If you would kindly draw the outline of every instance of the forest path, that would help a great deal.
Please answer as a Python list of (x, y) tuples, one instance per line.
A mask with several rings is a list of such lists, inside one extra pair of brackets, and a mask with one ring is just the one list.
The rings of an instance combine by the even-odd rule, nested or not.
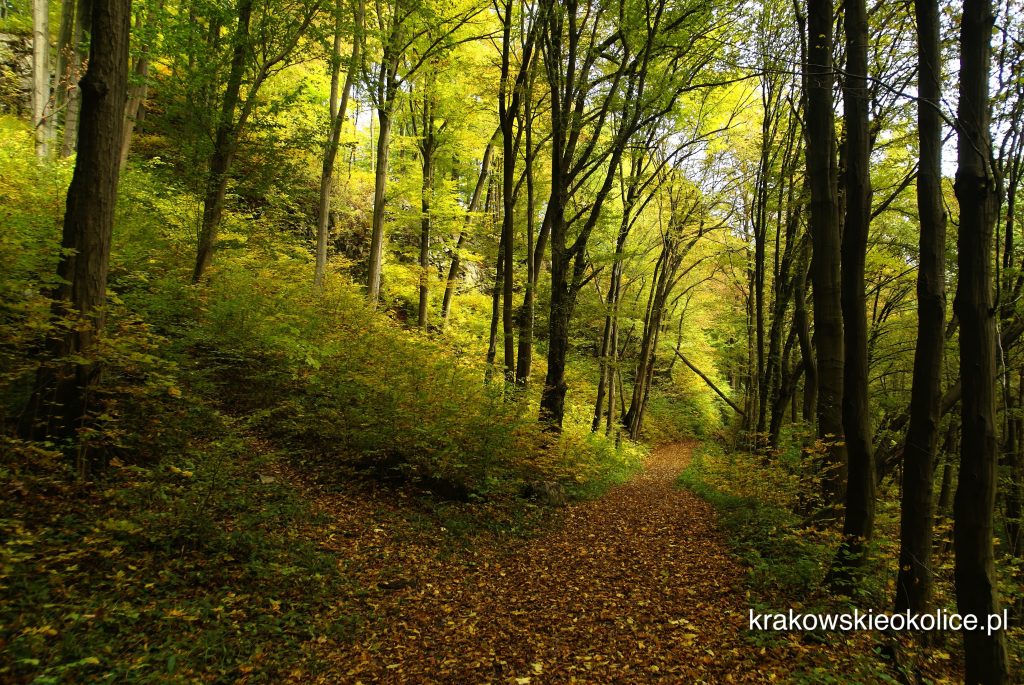
[(742, 586), (744, 570), (727, 554), (710, 505), (674, 483), (690, 457), (694, 444), (676, 443), (656, 449), (641, 474), (599, 499), (569, 506), (561, 525), (504, 553), (474, 549), (474, 561), (422, 562), (391, 559), (415, 579), (381, 584), (385, 590), (365, 600), (379, 620), (332, 660), (338, 672), (326, 681), (409, 683), (624, 683), (657, 682), (689, 683), (766, 682), (773, 667), (784, 680), (786, 664), (744, 641), (749, 609)]

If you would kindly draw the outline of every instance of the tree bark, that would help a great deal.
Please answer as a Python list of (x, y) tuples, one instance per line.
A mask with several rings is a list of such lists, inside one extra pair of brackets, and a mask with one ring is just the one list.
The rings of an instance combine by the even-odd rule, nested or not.
[(807, 170), (811, 195), (809, 231), (812, 238), (811, 278), (813, 287), (814, 340), (817, 372), (817, 435), (827, 445), (822, 466), (822, 488), (826, 504), (836, 504), (843, 498), (846, 475), (846, 453), (842, 414), (844, 350), (842, 310), (840, 291), (840, 236), (837, 207), (834, 115), (833, 108), (833, 5), (831, 0), (807, 0), (808, 44), (806, 72), (806, 148)]
[[(960, 34), (961, 52), (960, 89), (958, 108), (958, 166), (954, 188), (961, 212), (958, 239), (958, 284), (954, 307), (960, 322), (960, 359), (962, 435), (959, 478), (954, 503), (955, 580), (958, 612), (981, 617), (1002, 612), (994, 565), (993, 541), (998, 452), (995, 431), (996, 338), (992, 291), (991, 260), (996, 207), (993, 179), (988, 157), (991, 141), (989, 126), (989, 77), (991, 58), (991, 31), (994, 21), (991, 0), (965, 0)], [(965, 682), (994, 685), (1010, 682), (1004, 631), (963, 631), (965, 655)]]
[(67, 102), (65, 112), (63, 136), (60, 155), (66, 158), (76, 150), (81, 104), (81, 92), (78, 82), (83, 63), (87, 57), (87, 45), (91, 31), (92, 5), (99, 0), (77, 0), (75, 7), (75, 18), (71, 39), (72, 49), (69, 55), (71, 61), (68, 70), (68, 83)]
[(76, 433), (88, 414), (90, 392), (100, 378), (101, 369), (96, 361), (90, 359), (105, 322), (106, 285), (119, 175), (119, 154), (127, 87), (130, 4), (128, 0), (97, 0), (92, 10), (92, 23), (96, 30), (91, 44), (88, 69), (81, 82), (82, 102), (78, 156), (68, 191), (62, 236), (62, 251), (57, 273), (62, 283), (53, 292), (53, 315), (60, 318), (75, 317), (81, 321), (47, 343), (50, 354), (64, 363), (55, 369), (41, 369), (29, 411), (29, 434), (35, 434), (40, 427), (48, 437), (71, 440), (76, 445), (75, 466), (79, 477), (85, 477), (99, 467), (83, 443), (76, 440)]
[(36, 156), (42, 160), (49, 156), (49, 118), (48, 113), (50, 102), (50, 57), (49, 2), (45, 0), (33, 0), (32, 69), (32, 101), (33, 115), (32, 122), (34, 134)]
[(918, 43), (918, 129), (920, 156), (917, 180), (917, 198), (921, 227), (919, 246), (920, 261), (917, 278), (918, 321), (910, 407), (910, 422), (904, 448), (900, 527), (900, 550), (895, 602), (895, 612), (925, 613), (930, 609), (934, 574), (931, 564), (934, 507), (932, 494), (939, 430), (945, 314), (945, 248), (946, 222), (941, 185), (942, 179), (941, 61), (939, 12), (937, 0), (915, 0)]
[(872, 191), (870, 177), (869, 97), (867, 83), (868, 47), (868, 14), (865, 0), (844, 0), (844, 20), (847, 64), (843, 84), (846, 139), (846, 161), (844, 178), (846, 215), (841, 244), (842, 271), (841, 284), (845, 359), (844, 364), (842, 415), (848, 459), (848, 478), (842, 540), (832, 563), (830, 578), (832, 587), (847, 594), (853, 593), (866, 560), (868, 546), (873, 536), (875, 508), (875, 466), (873, 458), (869, 400), (866, 309), (864, 276), (868, 236), (871, 218)]
[(356, 0), (354, 9), (355, 27), (352, 43), (352, 49), (343, 88), (339, 91), (342, 33), (342, 2), (338, 0), (334, 42), (330, 104), (330, 114), (331, 128), (324, 154), (320, 183), (317, 220), (315, 273), (314, 280), (315, 287), (321, 287), (326, 271), (330, 201), (333, 188), (334, 169), (342, 131), (347, 115), (348, 100), (360, 65), (364, 20), (364, 0)]
[[(150, 59), (150, 47), (147, 41), (142, 44), (140, 54), (135, 63), (133, 71), (135, 82), (129, 85), (128, 97), (125, 112), (125, 123), (120, 154), (120, 162), (122, 171), (126, 166), (136, 126), (143, 110), (148, 90), (148, 86)], [(153, 23), (152, 18), (139, 14), (136, 20), (136, 28), (143, 31), (147, 28), (143, 23)]]

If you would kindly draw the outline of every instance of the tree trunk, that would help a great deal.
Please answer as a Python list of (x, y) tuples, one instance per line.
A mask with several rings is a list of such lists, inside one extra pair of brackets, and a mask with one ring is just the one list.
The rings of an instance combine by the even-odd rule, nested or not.
[(524, 170), (527, 189), (526, 245), (527, 251), (527, 274), (522, 305), (519, 314), (519, 337), (516, 366), (515, 381), (516, 385), (525, 386), (529, 381), (532, 369), (533, 341), (535, 310), (535, 293), (539, 275), (538, 250), (540, 246), (534, 244), (536, 203), (535, 182), (533, 171), (535, 156), (532, 134), (532, 78), (524, 102), (525, 164)]
[(422, 329), (426, 330), (428, 319), (429, 287), (429, 254), (431, 227), (431, 207), (433, 187), (434, 161), (437, 144), (433, 119), (432, 93), (433, 85), (432, 80), (424, 90), (424, 96), (421, 127), (420, 133), (422, 137), (420, 142), (421, 162), (421, 229), (419, 255), (419, 271), (418, 326)]
[[(958, 167), (954, 187), (960, 210), (960, 226), (958, 236), (958, 284), (954, 307), (960, 323), (961, 426), (962, 430), (959, 479), (954, 504), (955, 580), (958, 612), (982, 617), (1001, 612), (993, 555), (993, 514), (996, 494), (998, 453), (995, 432), (996, 338), (992, 291), (991, 263), (996, 204), (993, 180), (988, 162), (991, 139), (989, 128), (989, 77), (991, 57), (990, 39), (994, 18), (990, 0), (964, 0), (961, 30), (960, 94), (958, 108)], [(1008, 663), (1004, 631), (963, 631), (965, 654), (965, 682), (995, 685), (1009, 682)]]
[(330, 114), (331, 128), (324, 154), (319, 191), (316, 242), (316, 256), (314, 284), (321, 288), (326, 270), (330, 201), (333, 185), (334, 169), (342, 131), (347, 114), (347, 108), (351, 90), (359, 68), (361, 53), (364, 10), (364, 0), (357, 0), (355, 4), (355, 32), (352, 42), (352, 50), (344, 84), (339, 94), (340, 69), (342, 36), (342, 4), (339, 0), (336, 9), (337, 17), (335, 29), (330, 100)]
[(81, 104), (81, 92), (78, 82), (83, 63), (87, 57), (87, 48), (89, 36), (91, 32), (92, 5), (99, 0), (78, 0), (75, 6), (75, 18), (71, 39), (72, 49), (69, 55), (70, 60), (67, 99), (61, 154), (62, 158), (70, 156), (76, 150)]
[(467, 232), (473, 215), (478, 209), (480, 200), (489, 185), (491, 162), (495, 145), (493, 136), (485, 148), (480, 172), (466, 215), (463, 229), (458, 238), (453, 254), (446, 282), (441, 311), (442, 327), (447, 323), (452, 299), (457, 281), (461, 259), (460, 252), (465, 242)]
[(236, 147), (236, 123), (235, 118), (244, 72), (249, 39), (249, 29), (253, 0), (238, 0), (238, 24), (234, 38), (231, 66), (215, 134), (214, 147), (211, 155), (204, 199), (202, 224), (192, 282), (200, 282), (211, 263), (223, 210), (228, 180), (228, 174)]
[[(108, 0), (96, 3), (92, 18), (96, 30), (91, 45), (88, 70), (81, 82), (82, 102), (78, 156), (67, 196), (58, 273), (61, 283), (53, 293), (53, 314), (59, 318), (78, 317), (82, 323), (67, 328), (65, 333), (50, 340), (48, 345), (51, 356), (64, 362), (59, 368), (42, 370), (28, 414), (32, 420), (42, 420), (46, 436), (73, 441), (89, 410), (88, 402), (91, 389), (99, 380), (101, 369), (90, 358), (104, 326), (104, 308), (112, 231), (115, 213), (119, 172), (119, 145), (122, 135), (127, 85), (130, 4), (129, 0)], [(98, 466), (79, 442), (76, 457), (76, 472), (84, 478)], [(35, 433), (39, 425), (31, 425), (28, 434)]]
[(32, 122), (34, 133), (36, 156), (44, 160), (49, 154), (49, 119), (48, 112), (50, 108), (50, 51), (49, 4), (48, 0), (33, 0), (32, 77), (32, 99), (33, 115)]
[(392, 124), (392, 110), (395, 93), (391, 86), (391, 80), (386, 62), (382, 62), (380, 69), (381, 73), (379, 78), (385, 81), (382, 88), (387, 91), (382, 102), (377, 108), (379, 127), (376, 150), (374, 197), (371, 239), (368, 276), (368, 298), (374, 305), (378, 302), (380, 294), (384, 240), (385, 199)]
[(72, 55), (78, 48), (73, 42), (76, 19), (76, 0), (61, 0), (61, 18), (58, 30), (56, 60), (53, 82), (54, 98), (54, 120), (58, 118), (66, 105), (69, 88), (73, 87), (72, 76), (70, 70)]
[(869, 96), (867, 78), (868, 48), (868, 18), (865, 0), (846, 0), (844, 14), (847, 66), (843, 84), (846, 139), (846, 161), (844, 178), (846, 215), (841, 248), (842, 267), (841, 282), (845, 360), (843, 386), (842, 415), (848, 459), (848, 477), (842, 541), (832, 563), (830, 577), (834, 588), (848, 594), (852, 593), (865, 563), (868, 543), (872, 540), (875, 510), (875, 467), (873, 455), (869, 403), (866, 306), (864, 276), (868, 236), (871, 217), (872, 191), (870, 180)]
[[(895, 609), (897, 613), (909, 610), (915, 614), (926, 613), (931, 607), (933, 579), (931, 560), (933, 529), (933, 503), (932, 492), (939, 430), (945, 314), (945, 247), (946, 221), (941, 184), (942, 180), (941, 60), (939, 11), (936, 0), (915, 0), (918, 42), (918, 128), (920, 156), (917, 184), (917, 198), (921, 227), (919, 246), (920, 261), (917, 279), (918, 322), (910, 406), (910, 421), (903, 454), (899, 569), (896, 586)], [(950, 470), (947, 462), (943, 480)]]
[(807, 312), (807, 304), (806, 285), (808, 276), (806, 247), (799, 266), (800, 274), (795, 286), (794, 316), (793, 325), (796, 329), (801, 353), (804, 372), (804, 383), (802, 395), (801, 411), (803, 421), (809, 424), (814, 424), (817, 408), (817, 366), (815, 361)]
[[(139, 56), (134, 66), (134, 83), (130, 83), (125, 113), (125, 123), (120, 155), (120, 163), (122, 171), (126, 166), (134, 133), (139, 118), (143, 110), (148, 90), (148, 84), (150, 60), (150, 48), (148, 42), (144, 42)], [(136, 29), (145, 30), (144, 21), (152, 23), (152, 18), (146, 18), (140, 13), (136, 21)]]
[(832, 55), (833, 7), (831, 0), (808, 0), (808, 56), (806, 66), (806, 159), (811, 196), (809, 229), (813, 245), (811, 272), (813, 289), (814, 337), (817, 377), (817, 435), (827, 446), (821, 475), (825, 504), (837, 504), (843, 498), (846, 475), (846, 454), (842, 416), (844, 349), (842, 312), (839, 283), (840, 267), (840, 235), (837, 208), (833, 89), (834, 79)]

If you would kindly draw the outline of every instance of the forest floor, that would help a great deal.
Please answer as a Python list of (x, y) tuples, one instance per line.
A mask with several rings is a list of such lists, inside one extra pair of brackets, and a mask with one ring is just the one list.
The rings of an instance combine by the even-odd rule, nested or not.
[[(758, 640), (747, 631), (749, 600), (743, 587), (745, 571), (728, 553), (711, 505), (675, 483), (694, 446), (681, 442), (656, 448), (642, 473), (598, 499), (570, 505), (534, 536), (501, 543), (475, 536), (438, 555), (438, 540), (451, 539), (450, 530), (411, 529), (401, 503), (367, 500), (361, 495), (322, 491), (313, 498), (338, 525), (326, 543), (344, 562), (344, 573), (363, 590), (355, 600), (369, 620), (357, 627), (349, 643), (323, 640), (316, 654), (320, 682), (465, 683), (669, 682), (712, 683), (785, 681), (807, 646), (795, 638)], [(312, 674), (296, 672), (293, 678), (304, 681)]]

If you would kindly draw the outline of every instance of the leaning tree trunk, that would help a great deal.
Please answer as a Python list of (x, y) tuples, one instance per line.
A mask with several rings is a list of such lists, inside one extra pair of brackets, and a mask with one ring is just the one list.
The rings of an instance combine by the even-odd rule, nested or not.
[[(988, 155), (990, 150), (989, 79), (991, 56), (991, 32), (994, 21), (991, 0), (964, 0), (961, 30), (961, 62), (958, 113), (958, 166), (954, 188), (961, 213), (958, 240), (958, 284), (954, 307), (960, 322), (960, 359), (962, 435), (959, 478), (954, 504), (955, 580), (958, 612), (983, 617), (1002, 611), (994, 564), (993, 543), (998, 451), (995, 430), (996, 338), (992, 291), (991, 260), (996, 201)], [(1004, 631), (964, 631), (965, 682), (992, 685), (1010, 682)]]
[(342, 131), (346, 117), (349, 97), (360, 64), (364, 10), (364, 0), (358, 0), (355, 4), (355, 16), (356, 32), (353, 38), (349, 65), (339, 99), (338, 86), (340, 79), (340, 53), (342, 38), (341, 4), (339, 0), (337, 9), (338, 17), (335, 29), (330, 106), (331, 128), (323, 159), (319, 192), (316, 241), (316, 254), (314, 284), (318, 287), (322, 286), (326, 270), (329, 218), (330, 214), (330, 199), (333, 187), (334, 169)]
[(253, 0), (238, 0), (238, 24), (235, 36), (230, 70), (215, 134), (214, 147), (211, 155), (204, 199), (202, 223), (196, 260), (192, 278), (193, 283), (200, 282), (211, 263), (225, 201), (229, 171), (235, 151), (237, 130), (235, 118), (244, 72), (249, 39), (249, 27)]
[(939, 10), (937, 0), (915, 0), (918, 42), (918, 129), (920, 156), (917, 184), (917, 197), (921, 228), (919, 247), (920, 260), (917, 279), (918, 323), (910, 407), (910, 418), (904, 451), (900, 527), (900, 551), (895, 602), (896, 612), (926, 613), (930, 608), (933, 582), (931, 559), (933, 531), (933, 483), (939, 430), (945, 313), (945, 246), (946, 222), (941, 185), (942, 179), (941, 63)]
[[(53, 314), (61, 318), (76, 317), (81, 323), (66, 328), (64, 333), (51, 339), (48, 345), (52, 357), (64, 360), (60, 367), (41, 371), (29, 411), (29, 418), (43, 423), (29, 426), (32, 435), (41, 427), (49, 437), (77, 442), (76, 434), (87, 413), (90, 392), (99, 379), (101, 368), (91, 357), (104, 324), (106, 285), (119, 175), (119, 153), (127, 88), (130, 0), (105, 0), (94, 4), (92, 20), (95, 31), (91, 45), (88, 69), (80, 84), (82, 99), (78, 156), (67, 196), (58, 273), (61, 283), (53, 293)], [(75, 459), (78, 476), (84, 477), (96, 468), (83, 443), (78, 443)]]
[(491, 161), (494, 149), (494, 136), (486, 145), (481, 165), (480, 173), (467, 210), (463, 229), (460, 233), (453, 251), (452, 258), (446, 281), (441, 310), (442, 328), (447, 322), (459, 272), (461, 261), (460, 252), (465, 242), (470, 223), (479, 206), (480, 199), (484, 194), (489, 185)]

